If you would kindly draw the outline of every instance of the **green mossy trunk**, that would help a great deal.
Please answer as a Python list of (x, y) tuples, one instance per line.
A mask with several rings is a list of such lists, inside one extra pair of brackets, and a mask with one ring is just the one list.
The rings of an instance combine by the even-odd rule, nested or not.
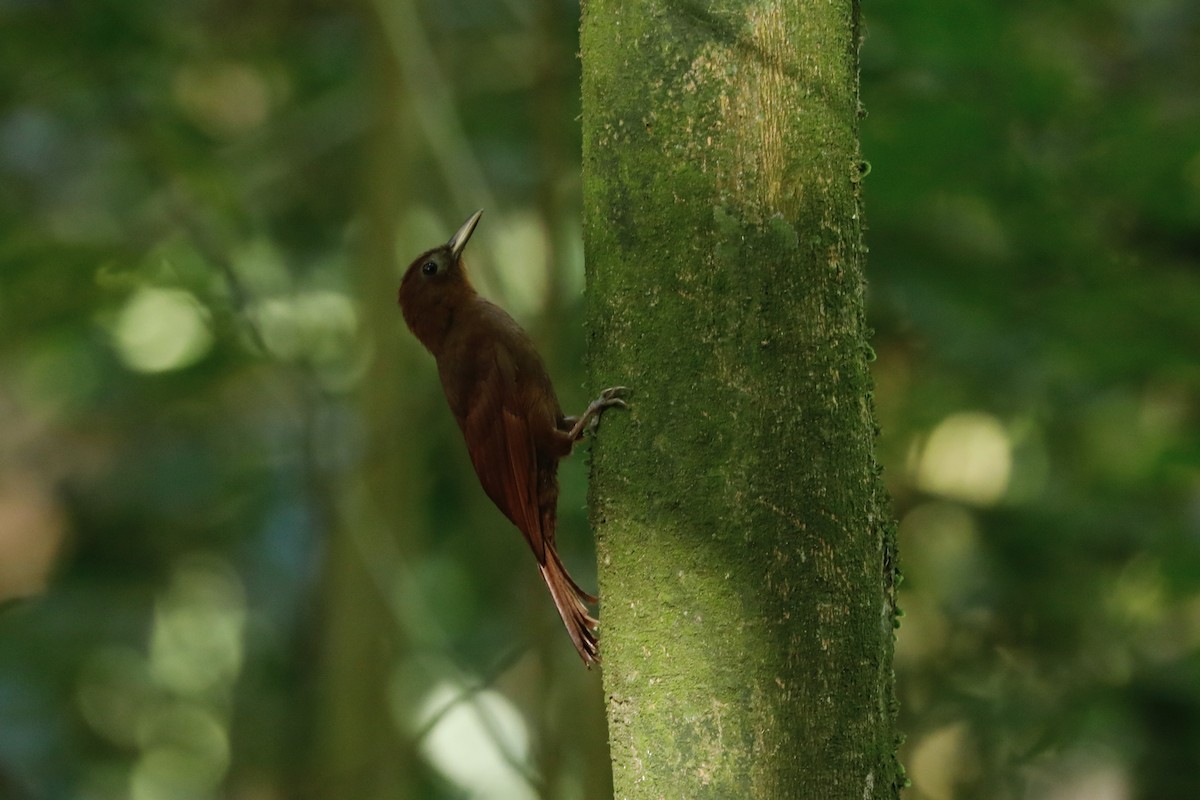
[(895, 759), (893, 679), (893, 530), (875, 461), (864, 293), (858, 150), (857, 3), (830, 2), (586, 0), (582, 27), (585, 237), (592, 384), (632, 387), (632, 412), (607, 414), (593, 452), (591, 510), (599, 538), (603, 668), (617, 798), (894, 798), (903, 779)]

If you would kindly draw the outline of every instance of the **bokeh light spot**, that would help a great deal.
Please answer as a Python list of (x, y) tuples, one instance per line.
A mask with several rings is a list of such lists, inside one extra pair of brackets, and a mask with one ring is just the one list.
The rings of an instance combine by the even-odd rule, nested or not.
[(928, 492), (982, 506), (992, 506), (1002, 498), (1009, 484), (1012, 466), (1012, 447), (1009, 435), (999, 420), (988, 414), (976, 412), (963, 412), (946, 417), (930, 434), (916, 461), (916, 479), (919, 487)]
[(215, 136), (232, 137), (254, 130), (268, 118), (271, 105), (270, 87), (260, 72), (249, 65), (232, 62), (221, 62), (200, 66), (190, 66), (179, 71), (174, 82), (174, 92), (176, 100), (185, 113), (198, 125)]
[(77, 697), (83, 718), (94, 731), (113, 744), (130, 748), (136, 744), (138, 723), (154, 704), (157, 692), (149, 676), (145, 658), (134, 649), (110, 645), (90, 653), (82, 668), (78, 684)]
[(1031, 800), (1128, 800), (1132, 795), (1127, 767), (1123, 765), (1117, 753), (1107, 748), (1089, 747), (1071, 751), (1033, 770), (1029, 779), (1027, 797)]
[(145, 720), (139, 735), (144, 749), (131, 777), (131, 797), (135, 800), (158, 800), (175, 797), (203, 797), (219, 785), (229, 765), (229, 741), (224, 725), (210, 710), (193, 703), (179, 703), (159, 709)]
[(519, 319), (533, 318), (542, 312), (547, 298), (546, 290), (549, 277), (549, 248), (550, 244), (545, 226), (540, 217), (531, 213), (507, 214), (495, 223), (485, 240), (491, 244), (493, 262), (498, 266), (494, 274), (500, 285), (495, 296), (501, 299), (509, 312)]
[(954, 722), (931, 732), (915, 742), (909, 760), (908, 770), (915, 790), (930, 800), (952, 800), (959, 795), (955, 791), (956, 784), (974, 772), (977, 767), (969, 736), (968, 725), (964, 722)]
[(453, 703), (422, 742), (421, 750), (425, 758), (450, 781), (463, 788), (469, 796), (483, 800), (534, 800), (537, 795), (514, 767), (512, 762), (526, 763), (529, 755), (529, 738), (526, 723), (515, 707), (500, 693), (490, 690), (481, 691), (466, 699), (459, 700), (465, 688), (454, 684), (440, 683), (428, 694), (421, 708), (420, 718), (428, 719)]
[(226, 562), (213, 558), (193, 557), (184, 560), (177, 566), (169, 588), (157, 601), (150, 650), (150, 671), (156, 682), (182, 694), (196, 694), (234, 679), (240, 670), (243, 653), (243, 632), (246, 612), (242, 584)]
[(0, 600), (39, 594), (46, 589), (67, 533), (66, 516), (50, 487), (37, 474), (13, 470), (0, 473)]
[(118, 355), (129, 368), (139, 372), (156, 373), (180, 369), (199, 361), (211, 348), (212, 340), (207, 311), (191, 293), (184, 290), (144, 287), (135, 292), (120, 311), (115, 324), (114, 337)]
[(286, 361), (305, 359), (318, 364), (343, 360), (352, 343), (359, 324), (358, 313), (352, 300), (345, 294), (330, 290), (312, 290), (285, 297), (272, 298), (264, 301), (257, 308), (257, 317), (265, 346), (275, 356)]

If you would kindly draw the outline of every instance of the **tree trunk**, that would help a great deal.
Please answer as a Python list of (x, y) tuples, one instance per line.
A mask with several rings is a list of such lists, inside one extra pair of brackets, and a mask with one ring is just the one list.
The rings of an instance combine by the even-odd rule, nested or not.
[(893, 798), (903, 778), (895, 757), (893, 678), (893, 527), (875, 461), (864, 293), (858, 150), (857, 3), (754, 0), (712, 5), (679, 0), (587, 0), (583, 18), (584, 189), (591, 383), (632, 387), (632, 412), (607, 414), (593, 453), (591, 509), (597, 534), (603, 604), (602, 651), (617, 798)]

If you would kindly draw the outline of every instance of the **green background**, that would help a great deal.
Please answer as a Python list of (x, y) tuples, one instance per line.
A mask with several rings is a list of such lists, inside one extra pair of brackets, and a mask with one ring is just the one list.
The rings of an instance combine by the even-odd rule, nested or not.
[[(545, 0), (372, 4), (5, 0), (0, 18), (0, 599), (0, 797), (73, 798), (522, 797), (601, 798), (609, 791), (599, 677), (580, 668), (519, 537), (479, 490), (428, 358), (402, 326), (393, 290), (408, 259), (447, 237), (476, 207), (487, 209), (467, 256), (480, 290), (511, 310), (541, 342), (567, 411), (578, 411), (597, 388), (583, 385), (578, 6)], [(882, 462), (899, 521), (903, 581), (896, 669), (912, 798), (1175, 798), (1200, 796), (1200, 133), (1200, 6), (1185, 0), (1010, 2), (893, 1), (865, 3), (862, 80), (869, 293)], [(585, 457), (564, 466), (560, 542), (583, 586), (595, 587), (584, 505)], [(328, 708), (355, 708), (338, 673), (361, 671), (386, 699), (363, 744), (337, 759)], [(390, 643), (368, 659), (337, 647), (333, 597)], [(355, 576), (332, 568), (337, 541), (370, 568)]]

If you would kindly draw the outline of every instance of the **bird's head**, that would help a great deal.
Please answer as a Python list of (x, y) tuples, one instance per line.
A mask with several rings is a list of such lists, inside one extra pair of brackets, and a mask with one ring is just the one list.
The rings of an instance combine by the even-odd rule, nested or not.
[(455, 306), (474, 292), (467, 278), (462, 261), (462, 253), (484, 211), (479, 210), (464, 222), (447, 243), (424, 252), (411, 263), (403, 276), (398, 293), (398, 300), (406, 322), (415, 335), (429, 348), (433, 350), (433, 341), (444, 334)]

